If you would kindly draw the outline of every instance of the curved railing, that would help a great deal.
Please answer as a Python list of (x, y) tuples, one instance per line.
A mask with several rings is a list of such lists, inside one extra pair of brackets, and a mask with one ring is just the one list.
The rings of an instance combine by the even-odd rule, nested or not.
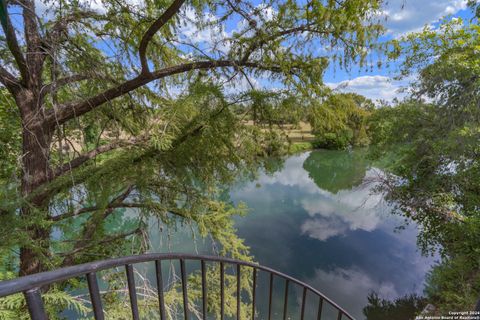
[(236, 316), (240, 320), (241, 295), (240, 280), (242, 276), (240, 266), (250, 267), (253, 271), (252, 306), (252, 319), (255, 319), (255, 306), (257, 271), (266, 272), (269, 276), (268, 319), (272, 319), (272, 294), (274, 277), (285, 279), (285, 291), (283, 305), (283, 319), (287, 319), (288, 297), (289, 284), (295, 284), (303, 288), (300, 312), (300, 320), (305, 319), (305, 309), (308, 291), (320, 298), (316, 312), (316, 318), (321, 320), (324, 302), (330, 304), (336, 311), (336, 320), (345, 318), (353, 320), (355, 319), (334, 302), (313, 287), (287, 275), (267, 267), (248, 262), (240, 261), (223, 257), (187, 254), (173, 254), (145, 254), (92, 262), (22, 277), (16, 279), (0, 282), (0, 297), (22, 292), (25, 296), (30, 316), (32, 320), (48, 320), (43, 303), (41, 288), (55, 283), (82, 276), (86, 276), (94, 318), (97, 319), (104, 319), (101, 297), (96, 273), (103, 270), (124, 266), (126, 270), (127, 281), (132, 317), (135, 320), (139, 319), (139, 314), (133, 268), (133, 264), (155, 261), (160, 320), (166, 320), (164, 299), (161, 261), (168, 260), (179, 260), (180, 268), (184, 316), (185, 320), (189, 320), (187, 285), (185, 261), (190, 260), (200, 261), (201, 265), (202, 287), (202, 318), (206, 319), (207, 309), (206, 262), (220, 263), (220, 315), (222, 320), (224, 319), (224, 310), (225, 298), (224, 293), (225, 265), (231, 265), (236, 266), (237, 287), (236, 296), (237, 301)]

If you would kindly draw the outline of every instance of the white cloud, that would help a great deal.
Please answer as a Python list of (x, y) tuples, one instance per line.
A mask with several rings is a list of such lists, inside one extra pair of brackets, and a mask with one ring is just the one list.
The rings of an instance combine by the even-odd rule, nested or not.
[(330, 238), (339, 235), (343, 234), (349, 230), (348, 226), (340, 219), (324, 219), (321, 218), (317, 219), (308, 219), (304, 221), (301, 227), (302, 234), (307, 234), (311, 237), (321, 241), (325, 241)]
[[(255, 8), (260, 11), (259, 17), (254, 17), (255, 21), (256, 19), (258, 24), (259, 22), (259, 26), (263, 23), (262, 19), (267, 22), (273, 20), (277, 14), (277, 12), (273, 7), (266, 4), (260, 4)], [(261, 17), (261, 19), (258, 18)]]
[[(304, 221), (301, 226), (302, 233), (307, 235), (312, 238), (324, 241), (334, 236), (342, 235), (349, 231), (359, 230), (372, 231), (376, 229), (384, 222), (385, 218), (383, 214), (385, 210), (381, 206), (383, 203), (381, 194), (372, 194), (373, 183), (368, 185), (361, 185), (350, 190), (342, 190), (335, 194), (331, 194), (327, 197), (309, 197), (301, 200), (302, 207), (307, 211), (311, 218)], [(366, 172), (365, 180), (375, 180), (380, 172), (379, 170), (372, 169)]]
[[(204, 12), (202, 17), (199, 16), (192, 7), (187, 7), (182, 11), (179, 31), (181, 39), (198, 46), (207, 45), (208, 47), (203, 49), (207, 51), (207, 52), (213, 49), (227, 52), (230, 47), (230, 43), (228, 41), (224, 41), (228, 35), (225, 31), (223, 25), (214, 23), (218, 18), (213, 14), (209, 12)], [(208, 23), (206, 26), (200, 27), (199, 22)]]
[(79, 2), (83, 5), (89, 8), (90, 9), (100, 13), (104, 13), (106, 12), (106, 8), (103, 2), (98, 0), (86, 0)]
[[(60, 8), (60, 1), (40, 0), (35, 0), (36, 11), (38, 16), (47, 21), (54, 18), (53, 12)], [(107, 6), (104, 0), (79, 0), (77, 4), (85, 9), (94, 11), (100, 14), (105, 14), (107, 11)], [(141, 11), (145, 4), (143, 0), (126, 0), (124, 4)]]
[(467, 0), (390, 0), (385, 5), (381, 17), (387, 19), (385, 25), (388, 30), (388, 32), (396, 36), (407, 33), (421, 30), (425, 26), (437, 22), (443, 17), (447, 15), (453, 15), (467, 7)]
[(353, 92), (362, 95), (375, 101), (380, 100), (392, 101), (395, 98), (401, 99), (401, 98), (405, 97), (406, 93), (400, 90), (407, 85), (410, 79), (406, 79), (401, 81), (395, 80), (389, 77), (380, 75), (366, 75), (364, 76), (360, 76), (352, 79), (334, 83), (326, 83), (327, 86), (340, 92)]
[(271, 185), (277, 183), (286, 186), (294, 186), (300, 188), (303, 192), (314, 195), (320, 194), (327, 196), (331, 193), (321, 189), (312, 181), (308, 174), (303, 168), (303, 164), (310, 154), (309, 152), (298, 155), (288, 158), (284, 164), (285, 170), (277, 172), (273, 175), (267, 175), (263, 174), (258, 180), (259, 185), (267, 184)]
[[(297, 199), (298, 204), (307, 212), (310, 217), (302, 222), (300, 228), (302, 234), (321, 241), (325, 241), (332, 237), (343, 235), (350, 231), (359, 230), (372, 231), (382, 226), (387, 220), (391, 220), (392, 216), (384, 216), (387, 210), (383, 207), (382, 194), (372, 194), (373, 183), (363, 184), (350, 190), (341, 190), (334, 194), (317, 186), (302, 165), (310, 153), (306, 153), (298, 156), (291, 157), (285, 161), (285, 170), (278, 171), (273, 175), (261, 175), (257, 181), (261, 185), (269, 185), (278, 184), (290, 187), (294, 187), (301, 191), (302, 196)], [(381, 173), (377, 168), (366, 171), (364, 181), (375, 181)], [(244, 189), (243, 192), (250, 193), (259, 193), (254, 183)]]

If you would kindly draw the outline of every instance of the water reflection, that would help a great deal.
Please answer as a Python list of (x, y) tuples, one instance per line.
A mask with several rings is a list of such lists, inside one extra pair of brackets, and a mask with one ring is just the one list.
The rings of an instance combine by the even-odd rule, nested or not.
[[(367, 303), (367, 294), (374, 289), (382, 297), (391, 299), (413, 292), (421, 293), (425, 275), (432, 261), (419, 255), (416, 245), (417, 228), (412, 224), (399, 233), (394, 230), (404, 222), (401, 218), (390, 213), (391, 208), (384, 202), (381, 195), (372, 195), (373, 181), (382, 172), (370, 167), (364, 156), (364, 151), (316, 151), (288, 158), (282, 166), (277, 166), (278, 171), (273, 174), (262, 174), (255, 181), (238, 183), (224, 198), (230, 197), (234, 202), (245, 202), (251, 210), (249, 215), (236, 219), (237, 234), (245, 240), (256, 260), (262, 264), (279, 270), (312, 285), (331, 298), (358, 319), (363, 319), (362, 309)], [(212, 253), (212, 242), (197, 240), (193, 246), (190, 227), (180, 228), (170, 236), (158, 232), (158, 226), (151, 225), (152, 251), (166, 251)], [(293, 318), (298, 306), (292, 306), (291, 311)], [(279, 292), (279, 300), (283, 297)]]
[(354, 151), (332, 150), (321, 150), (310, 153), (303, 163), (303, 168), (307, 171), (310, 178), (320, 189), (335, 193), (341, 190), (346, 190), (358, 186), (363, 183), (368, 166), (368, 162), (366, 158), (366, 149), (358, 149)]
[(403, 223), (400, 218), (390, 214), (390, 209), (380, 195), (371, 195), (373, 183), (366, 183), (382, 173), (369, 167), (361, 152), (342, 152), (316, 151), (287, 159), (282, 170), (272, 175), (262, 175), (256, 181), (239, 187), (230, 193), (234, 201), (244, 201), (252, 210), (251, 214), (237, 221), (238, 232), (251, 248), (253, 254), (260, 263), (274, 267), (310, 283), (343, 306), (359, 319), (363, 318), (361, 311), (367, 300), (367, 294), (373, 289), (386, 298), (394, 298), (409, 292), (421, 292), (425, 275), (431, 261), (420, 256), (416, 247), (416, 226), (409, 226), (399, 234), (393, 230)]

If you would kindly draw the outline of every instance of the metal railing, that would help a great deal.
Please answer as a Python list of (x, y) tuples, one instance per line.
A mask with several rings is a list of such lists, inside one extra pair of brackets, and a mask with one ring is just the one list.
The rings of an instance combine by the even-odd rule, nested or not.
[(155, 262), (155, 267), (160, 319), (167, 320), (165, 309), (161, 262), (165, 260), (178, 260), (180, 264), (180, 274), (184, 316), (185, 320), (189, 320), (187, 285), (187, 276), (185, 264), (186, 259), (200, 261), (201, 265), (202, 301), (202, 318), (207, 319), (207, 297), (206, 272), (206, 262), (214, 262), (220, 264), (220, 318), (223, 320), (225, 316), (225, 291), (224, 287), (225, 277), (225, 265), (236, 266), (236, 276), (237, 280), (236, 295), (237, 304), (236, 309), (236, 318), (240, 320), (241, 296), (240, 282), (242, 275), (240, 266), (252, 268), (253, 274), (252, 301), (252, 319), (255, 319), (257, 276), (258, 271), (266, 272), (269, 276), (268, 303), (268, 319), (272, 320), (272, 294), (274, 277), (282, 278), (285, 282), (285, 289), (283, 301), (283, 320), (287, 319), (289, 285), (294, 284), (303, 288), (300, 311), (300, 319), (304, 320), (306, 312), (307, 291), (320, 298), (316, 312), (316, 319), (321, 320), (324, 302), (328, 302), (336, 311), (336, 320), (345, 318), (353, 320), (355, 319), (334, 302), (313, 287), (287, 275), (267, 267), (248, 262), (240, 261), (223, 257), (186, 254), (173, 254), (148, 254), (124, 257), (92, 262), (40, 273), (0, 282), (0, 297), (6, 296), (22, 292), (25, 296), (30, 316), (33, 320), (48, 320), (42, 298), (42, 287), (77, 277), (86, 277), (94, 318), (100, 320), (105, 318), (102, 305), (102, 301), (96, 273), (103, 270), (125, 266), (132, 319), (136, 320), (140, 318), (133, 269), (134, 264), (149, 262)]

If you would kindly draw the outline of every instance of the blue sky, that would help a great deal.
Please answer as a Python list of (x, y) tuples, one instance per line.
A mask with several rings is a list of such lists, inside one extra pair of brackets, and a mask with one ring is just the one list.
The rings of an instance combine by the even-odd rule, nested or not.
[[(466, 4), (467, 0), (386, 0), (381, 13), (385, 19), (386, 35), (380, 40), (387, 40), (399, 37), (410, 32), (420, 31), (426, 25), (435, 28), (444, 16), (469, 18), (472, 14)], [(393, 79), (396, 74), (398, 65), (394, 63), (387, 67), (379, 68), (375, 67), (369, 71), (354, 65), (349, 71), (343, 70), (331, 63), (325, 74), (324, 81), (329, 87), (342, 91), (356, 92), (374, 100), (380, 99), (389, 101), (396, 97), (401, 98), (404, 94), (397, 92), (400, 87), (408, 85), (409, 79), (398, 81)], [(187, 8), (182, 14), (183, 18), (187, 20), (185, 26), (181, 28), (183, 39), (207, 46), (212, 44), (212, 38), (225, 36), (241, 25), (242, 21), (228, 21), (226, 29), (219, 29), (199, 30), (192, 20), (195, 20), (195, 14), (192, 9)], [(85, 4), (89, 5), (94, 10), (103, 11), (105, 8), (100, 0), (80, 0)], [(274, 87), (279, 85), (266, 79), (251, 79), (261, 86)], [(48, 14), (48, 7), (41, 0), (36, 3), (41, 13), (46, 18)], [(112, 53), (107, 43), (99, 44), (107, 55)], [(127, 4), (140, 5), (143, 0), (127, 0)], [(21, 26), (18, 15), (12, 15), (14, 23)], [(271, 8), (267, 8), (264, 13), (268, 16), (274, 14)], [(214, 15), (206, 13), (203, 18), (216, 19)], [(375, 66), (378, 58), (374, 58), (372, 62)], [(242, 86), (246, 86), (245, 81)]]
[[(386, 34), (379, 40), (386, 41), (412, 32), (421, 31), (426, 25), (434, 29), (439, 25), (439, 21), (446, 17), (462, 17), (468, 20), (471, 16), (470, 10), (467, 6), (467, 0), (384, 0), (381, 16), (385, 22)], [(380, 68), (376, 67), (368, 71), (358, 66), (354, 65), (347, 71), (331, 63), (324, 76), (324, 83), (330, 87), (338, 90), (356, 92), (374, 100), (385, 100), (390, 101), (396, 97), (401, 98), (406, 94), (399, 92), (399, 89), (408, 85), (412, 78), (399, 81), (392, 79), (397, 75), (398, 63), (393, 62), (387, 67)], [(206, 43), (210, 42), (207, 38), (211, 35), (210, 31), (205, 30), (198, 33), (193, 32), (194, 28), (187, 26), (184, 31), (191, 38), (203, 39)], [(265, 78), (253, 79), (259, 86), (278, 87), (278, 83), (272, 82)], [(224, 32), (230, 32), (239, 27), (238, 21), (229, 21)], [(374, 66), (380, 57), (374, 57), (371, 62)], [(274, 14), (268, 7), (264, 14)]]
[[(461, 17), (467, 19), (471, 18), (471, 13), (464, 0), (389, 0), (384, 9), (384, 12), (387, 18), (385, 25), (387, 29), (387, 34), (382, 38), (385, 40), (395, 38), (408, 33), (422, 30), (423, 27), (427, 25), (435, 28), (438, 24), (439, 20), (446, 16), (453, 17)], [(324, 82), (333, 88), (341, 87), (343, 91), (349, 91), (361, 94), (375, 100), (378, 99), (391, 100), (395, 97), (401, 98), (403, 94), (398, 92), (398, 89), (408, 84), (409, 79), (398, 81), (392, 79), (397, 73), (398, 64), (393, 63), (389, 68), (375, 68), (369, 72), (360, 69), (355, 65), (350, 72), (336, 69), (332, 66), (328, 69), (325, 75)]]

